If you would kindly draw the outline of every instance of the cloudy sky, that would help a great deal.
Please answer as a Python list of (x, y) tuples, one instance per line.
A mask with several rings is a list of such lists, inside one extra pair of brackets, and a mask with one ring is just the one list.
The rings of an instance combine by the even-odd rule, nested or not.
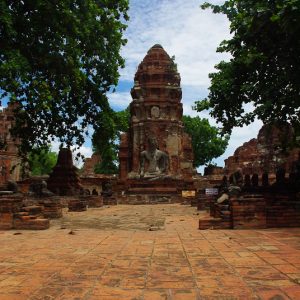
[[(214, 66), (221, 60), (228, 60), (230, 56), (215, 52), (221, 41), (230, 37), (228, 20), (224, 15), (215, 15), (209, 10), (202, 11), (199, 6), (205, 1), (193, 0), (184, 1), (180, 0), (130, 0), (130, 19), (125, 36), (128, 40), (127, 44), (122, 50), (122, 54), (126, 61), (126, 67), (120, 71), (121, 75), (119, 85), (116, 93), (110, 95), (110, 103), (114, 109), (119, 110), (126, 108), (131, 101), (130, 90), (133, 85), (133, 78), (138, 65), (142, 60), (151, 46), (155, 44), (161, 44), (170, 56), (174, 55), (181, 78), (183, 97), (182, 101), (184, 109), (184, 114), (209, 118), (208, 113), (197, 113), (191, 109), (194, 102), (207, 96), (210, 82), (208, 74), (214, 71)], [(261, 125), (258, 121), (250, 126), (234, 129), (228, 148), (222, 157), (215, 160), (218, 165), (223, 166), (225, 158), (233, 154), (234, 150), (243, 143), (256, 136)], [(209, 1), (216, 4), (223, 1)], [(211, 125), (216, 123), (211, 119)]]

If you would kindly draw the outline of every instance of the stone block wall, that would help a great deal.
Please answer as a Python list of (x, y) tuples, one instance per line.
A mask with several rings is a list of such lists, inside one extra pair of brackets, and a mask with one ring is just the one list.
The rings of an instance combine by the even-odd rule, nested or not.
[(266, 210), (266, 202), (263, 195), (256, 194), (252, 194), (246, 195), (246, 194), (241, 197), (238, 197), (234, 199), (231, 199), (230, 204), (231, 215), (232, 223), (233, 228), (238, 229), (246, 229), (265, 228), (267, 227)]
[(296, 195), (291, 196), (287, 194), (267, 194), (266, 196), (267, 206), (266, 210), (267, 226), (268, 228), (273, 227), (300, 227), (300, 197)]
[(199, 220), (199, 229), (229, 229), (257, 229), (283, 227), (300, 227), (300, 198), (294, 194), (290, 195), (282, 193), (274, 194), (276, 193), (261, 194), (245, 193), (242, 195), (229, 200), (228, 210), (224, 209), (222, 211), (222, 205), (214, 203), (211, 212), (211, 216)]

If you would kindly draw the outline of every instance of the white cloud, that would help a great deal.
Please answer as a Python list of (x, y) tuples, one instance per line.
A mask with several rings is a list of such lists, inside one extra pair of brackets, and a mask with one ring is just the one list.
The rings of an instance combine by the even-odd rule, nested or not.
[(51, 151), (58, 153), (59, 151), (60, 144), (61, 144), (58, 139), (54, 139), (56, 140), (52, 141), (51, 146)]
[(110, 105), (116, 110), (123, 109), (127, 108), (128, 106), (132, 100), (130, 93), (131, 92), (116, 92), (108, 95)]
[(122, 78), (128, 80), (132, 80), (137, 67), (150, 47), (159, 42), (170, 55), (175, 55), (183, 85), (209, 86), (208, 74), (214, 70), (214, 65), (222, 59), (228, 58), (228, 55), (217, 54), (215, 50), (221, 41), (229, 37), (229, 23), (224, 15), (215, 15), (209, 10), (201, 10), (199, 1), (195, 0), (184, 2), (180, 0), (163, 0), (158, 1), (148, 0), (131, 0), (130, 18), (131, 17), (127, 31), (125, 35), (128, 40), (128, 44), (123, 49), (123, 55), (126, 59), (126, 68), (121, 71)]

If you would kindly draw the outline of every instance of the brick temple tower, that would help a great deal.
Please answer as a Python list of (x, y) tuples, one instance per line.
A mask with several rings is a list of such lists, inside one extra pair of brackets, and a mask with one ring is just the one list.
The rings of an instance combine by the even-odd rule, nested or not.
[[(131, 94), (133, 99), (130, 105), (130, 110), (131, 116), (129, 132), (122, 135), (121, 140), (119, 156), (120, 164), (120, 180), (124, 185), (124, 194), (143, 193), (148, 189), (163, 194), (163, 187), (168, 188), (180, 195), (182, 189), (188, 189), (192, 187), (193, 161), (193, 156), (191, 143), (191, 139), (184, 131), (182, 120), (182, 114), (183, 110), (181, 101), (182, 93), (180, 86), (180, 76), (177, 70), (177, 66), (162, 47), (163, 46), (157, 44), (151, 48), (139, 66), (134, 79), (134, 86), (131, 91)], [(168, 158), (167, 168), (162, 176), (148, 179), (141, 177), (141, 152), (147, 151), (149, 138), (155, 139), (157, 144), (157, 149), (166, 154)], [(146, 161), (146, 171), (148, 166)]]
[(0, 187), (5, 186), (8, 180), (16, 181), (20, 180), (20, 158), (18, 155), (18, 145), (20, 141), (12, 137), (10, 131), (14, 124), (15, 120), (15, 111), (17, 104), (8, 103), (8, 106), (1, 111), (0, 112)]

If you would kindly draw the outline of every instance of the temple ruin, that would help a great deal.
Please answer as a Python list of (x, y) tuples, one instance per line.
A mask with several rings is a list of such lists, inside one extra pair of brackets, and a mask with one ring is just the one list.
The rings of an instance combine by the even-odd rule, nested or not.
[[(300, 225), (299, 205), (300, 193), (300, 155), (299, 148), (288, 148), (294, 137), (293, 129), (289, 124), (273, 125), (264, 125), (259, 132), (258, 136), (236, 149), (235, 153), (225, 161), (225, 168), (211, 166), (206, 168), (205, 176), (196, 175), (193, 166), (193, 155), (191, 139), (183, 128), (180, 77), (175, 62), (158, 43), (152, 47), (138, 67), (131, 92), (132, 100), (130, 104), (130, 123), (128, 132), (121, 135), (119, 154), (119, 175), (94, 174), (94, 166), (101, 161), (100, 156), (95, 154), (87, 160), (80, 175), (74, 166), (70, 149), (60, 149), (57, 163), (49, 176), (39, 176), (20, 181), (20, 171), (17, 165), (19, 160), (17, 148), (19, 141), (11, 138), (10, 129), (14, 123), (14, 105), (9, 104), (0, 114), (0, 229), (46, 229), (50, 227), (49, 219), (62, 218), (64, 208), (74, 212), (86, 211), (90, 207), (98, 208), (104, 205), (129, 204), (180, 203), (190, 204), (203, 213), (199, 223), (199, 229), (292, 227)], [(191, 195), (188, 201), (186, 195)]]
[(279, 125), (264, 125), (260, 130), (256, 139), (252, 139), (236, 149), (233, 155), (226, 159), (224, 169), (212, 168), (211, 174), (207, 176), (205, 184), (207, 189), (209, 181), (213, 182), (217, 195), (207, 195), (206, 190), (199, 191), (194, 205), (200, 210), (206, 209), (210, 211), (210, 215), (199, 220), (199, 229), (241, 229), (283, 227), (300, 227), (300, 151), (299, 147), (292, 147), (295, 136), (294, 131), (291, 125), (286, 123)]
[(0, 112), (0, 187), (4, 187), (8, 180), (19, 181), (21, 176), (20, 167), (20, 159), (18, 155), (18, 145), (19, 141), (12, 137), (10, 131), (15, 121), (15, 116), (14, 112), (15, 108), (16, 108), (14, 104), (8, 103), (8, 106), (1, 111)]
[(292, 126), (287, 123), (278, 125), (274, 124), (270, 125), (264, 125), (259, 131), (257, 138), (252, 139), (236, 149), (233, 155), (229, 157), (225, 160), (225, 168), (224, 172), (227, 174), (232, 174), (237, 168), (241, 168), (244, 174), (256, 174), (261, 175), (265, 172), (267, 172), (275, 177), (276, 170), (279, 166), (283, 168), (288, 172), (290, 172), (293, 163), (297, 158), (300, 149), (296, 147), (289, 149), (283, 149), (283, 146), (287, 146), (292, 143), (294, 134)]
[(130, 105), (131, 118), (129, 131), (121, 136), (120, 151), (119, 150), (120, 170), (119, 187), (122, 192), (121, 203), (148, 203), (164, 201), (180, 201), (181, 193), (183, 189), (192, 189), (193, 185), (192, 177), (193, 173), (193, 156), (191, 139), (184, 131), (182, 120), (182, 92), (180, 86), (180, 77), (176, 65), (160, 44), (156, 44), (149, 51), (138, 67), (134, 80), (134, 86), (131, 91), (132, 101)]

